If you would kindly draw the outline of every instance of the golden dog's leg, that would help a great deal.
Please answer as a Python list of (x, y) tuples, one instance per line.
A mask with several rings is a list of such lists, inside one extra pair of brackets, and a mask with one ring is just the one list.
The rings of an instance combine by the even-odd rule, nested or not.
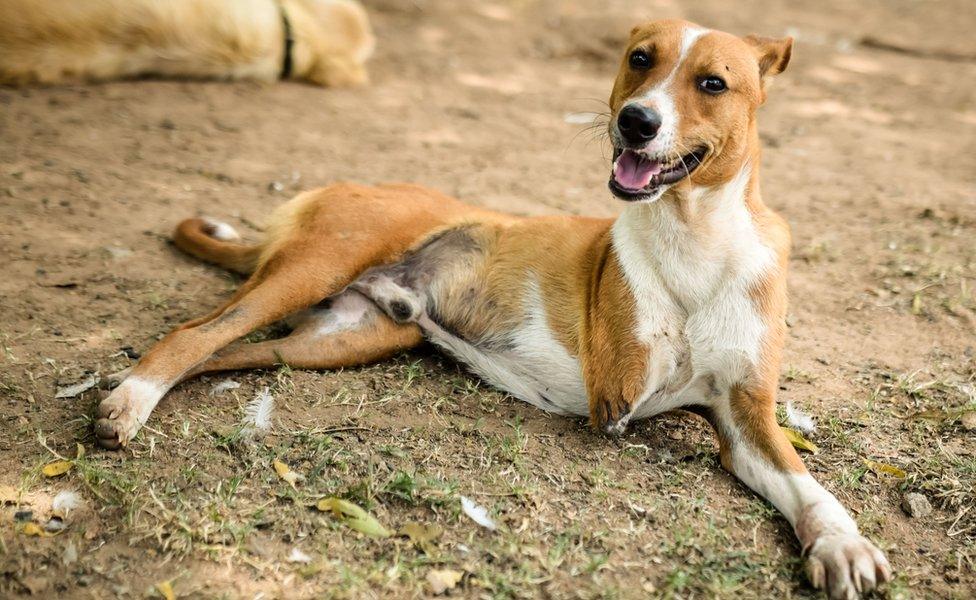
[(774, 396), (772, 391), (734, 386), (726, 396), (715, 401), (703, 413), (714, 426), (719, 438), (722, 465), (752, 489), (773, 504), (790, 522), (808, 559), (807, 570), (812, 584), (819, 589), (825, 587), (832, 598), (853, 598), (859, 593), (868, 591), (891, 578), (891, 568), (883, 553), (868, 540), (860, 535), (856, 524), (838, 500), (811, 476), (776, 421)]
[(126, 378), (98, 407), (95, 431), (99, 444), (107, 448), (123, 447), (145, 423), (154, 407), (166, 392), (196, 366), (229, 343), (255, 329), (267, 325), (314, 304), (345, 286), (356, 273), (329, 269), (312, 270), (305, 264), (297, 262), (279, 269), (264, 269), (255, 274), (222, 310), (213, 312), (209, 321), (197, 320), (170, 333), (147, 353)]
[(373, 302), (354, 291), (348, 291), (335, 298), (328, 309), (311, 309), (291, 334), (283, 338), (257, 343), (235, 345), (217, 353), (187, 373), (183, 380), (205, 373), (220, 371), (271, 367), (282, 364), (297, 368), (314, 369), (331, 369), (369, 364), (419, 344), (423, 338), (417, 324), (398, 324), (381, 312)]

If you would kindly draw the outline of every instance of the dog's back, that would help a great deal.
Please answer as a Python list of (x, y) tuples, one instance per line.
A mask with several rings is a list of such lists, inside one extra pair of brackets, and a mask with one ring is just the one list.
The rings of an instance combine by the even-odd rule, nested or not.
[[(363, 10), (348, 0), (292, 0), (281, 5), (267, 0), (85, 0), (77, 3), (54, 0), (0, 0), (0, 84), (49, 84), (81, 80), (101, 80), (151, 75), (165, 77), (274, 80), (281, 74), (284, 49), (283, 10), (287, 12), (309, 69), (324, 58), (317, 53), (350, 54), (359, 67), (366, 58), (360, 48), (344, 48), (355, 43), (371, 49), (372, 36)], [(319, 83), (311, 73), (296, 73)]]
[(279, 16), (274, 3), (258, 0), (236, 0), (230, 3), (216, 0), (87, 0), (83, 2), (65, 2), (46, 0), (0, 0), (0, 81), (13, 84), (52, 83), (75, 79), (95, 80), (151, 74), (167, 76), (232, 78), (253, 77), (261, 79), (277, 74), (277, 59), (266, 50), (280, 43)]

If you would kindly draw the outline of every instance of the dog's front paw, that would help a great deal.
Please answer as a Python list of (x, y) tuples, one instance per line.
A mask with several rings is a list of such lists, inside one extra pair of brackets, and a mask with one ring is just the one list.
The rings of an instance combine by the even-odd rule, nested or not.
[(94, 430), (98, 444), (106, 449), (115, 449), (126, 446), (141, 428), (161, 395), (156, 387), (130, 378), (114, 389), (108, 397), (101, 401), (96, 411), (96, 420)]
[(875, 588), (879, 584), (889, 581), (892, 574), (890, 565), (884, 554), (873, 544), (865, 538), (855, 533), (825, 534), (818, 538), (808, 550), (807, 573), (813, 586), (818, 589), (824, 589), (831, 598), (852, 599)]
[(620, 398), (613, 399), (591, 400), (590, 406), (591, 420), (591, 425), (609, 435), (620, 435), (624, 433), (631, 417), (631, 404)]

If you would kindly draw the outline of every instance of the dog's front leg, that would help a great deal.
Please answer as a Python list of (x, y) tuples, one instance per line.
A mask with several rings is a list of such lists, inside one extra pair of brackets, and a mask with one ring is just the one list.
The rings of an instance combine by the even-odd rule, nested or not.
[(807, 574), (815, 588), (825, 588), (832, 598), (853, 598), (890, 579), (891, 569), (885, 556), (875, 545), (859, 534), (857, 525), (837, 499), (811, 476), (776, 422), (774, 392), (755, 388), (733, 386), (728, 393), (716, 401), (704, 412), (719, 436), (721, 461), (725, 468), (774, 505), (792, 525), (807, 559)]

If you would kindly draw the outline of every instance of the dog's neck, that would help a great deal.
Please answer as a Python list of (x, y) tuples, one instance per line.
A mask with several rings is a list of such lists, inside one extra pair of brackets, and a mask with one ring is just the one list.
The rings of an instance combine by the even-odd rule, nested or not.
[[(295, 79), (299, 80), (307, 78), (313, 67), (315, 51), (308, 42), (309, 38), (315, 33), (309, 31), (310, 24), (314, 22), (314, 18), (302, 3), (285, 0), (278, 0), (279, 9), (283, 17), (282, 27), (284, 30), (284, 19), (287, 18), (288, 28), (287, 34), (283, 31), (281, 42), (281, 58), (279, 62), (283, 72), (286, 60), (289, 68), (287, 76), (282, 72), (282, 79)], [(289, 52), (287, 60), (284, 52)], [(290, 40), (289, 44), (286, 39), (286, 34)]]
[(656, 273), (680, 304), (690, 310), (705, 303), (717, 292), (723, 281), (740, 278), (753, 280), (773, 261), (773, 253), (762, 240), (757, 214), (764, 210), (759, 191), (758, 153), (750, 153), (730, 180), (712, 187), (680, 186), (670, 189), (655, 202), (628, 205), (613, 226), (613, 245), (633, 287), (634, 281), (646, 280), (649, 286), (655, 285), (647, 274)]

